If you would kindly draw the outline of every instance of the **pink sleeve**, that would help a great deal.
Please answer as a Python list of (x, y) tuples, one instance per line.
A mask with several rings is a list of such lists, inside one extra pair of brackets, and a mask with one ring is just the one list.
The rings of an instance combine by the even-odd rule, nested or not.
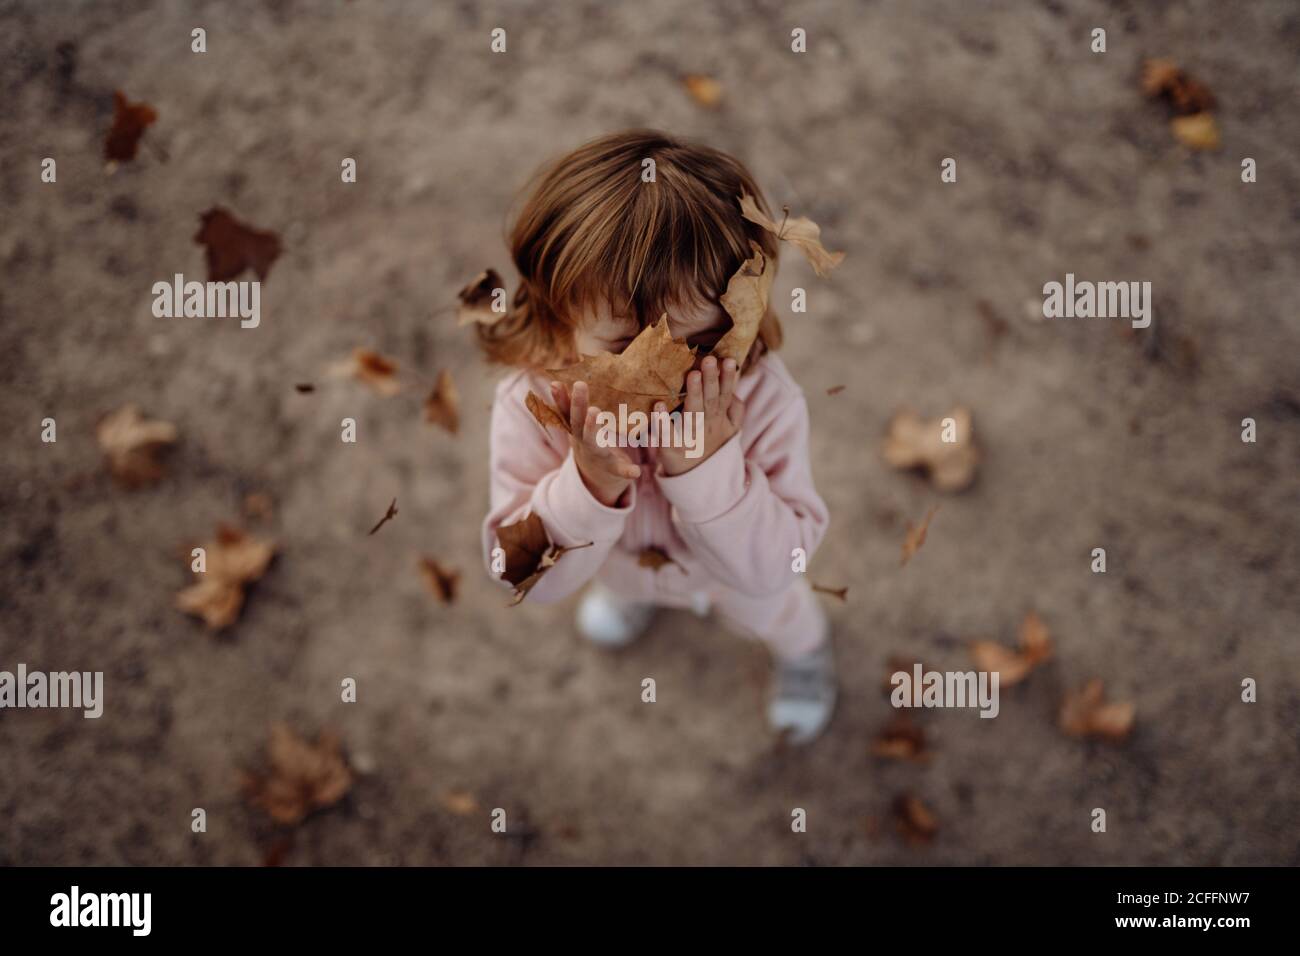
[(563, 599), (585, 584), (602, 567), (612, 546), (622, 535), (625, 521), (635, 504), (635, 488), (630, 488), (619, 507), (608, 507), (593, 497), (580, 476), (570, 450), (556, 448), (523, 404), (527, 381), (512, 379), (499, 388), (493, 405), (490, 435), (490, 509), (481, 529), (485, 558), (490, 574), (498, 527), (523, 519), (531, 512), (539, 516), (553, 544), (573, 546), (592, 542), (592, 546), (565, 554), (532, 589), (525, 600), (544, 603)]
[(765, 596), (788, 587), (794, 580), (792, 550), (801, 547), (810, 558), (820, 543), (829, 522), (828, 512), (813, 483), (808, 448), (808, 414), (803, 395), (786, 392), (747, 407), (745, 423), (740, 431), (702, 464), (678, 476), (656, 475), (657, 484), (672, 505), (674, 523), (693, 554), (721, 583), (751, 596)]

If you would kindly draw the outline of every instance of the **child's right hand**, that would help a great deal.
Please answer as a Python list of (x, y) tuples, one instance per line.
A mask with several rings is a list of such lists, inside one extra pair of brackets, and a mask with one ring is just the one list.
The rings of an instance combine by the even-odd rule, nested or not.
[(587, 383), (580, 381), (573, 385), (572, 400), (562, 383), (550, 382), (551, 395), (559, 413), (568, 420), (575, 463), (586, 485), (596, 499), (607, 506), (613, 507), (631, 483), (639, 477), (640, 469), (631, 459), (625, 449), (617, 447), (603, 447), (595, 440), (600, 429), (595, 422), (600, 409), (590, 404)]

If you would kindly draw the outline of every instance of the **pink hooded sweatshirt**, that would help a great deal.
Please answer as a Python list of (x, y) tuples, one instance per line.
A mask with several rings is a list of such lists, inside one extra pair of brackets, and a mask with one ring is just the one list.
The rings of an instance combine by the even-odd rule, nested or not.
[[(797, 656), (820, 643), (826, 624), (802, 576), (792, 570), (793, 550), (800, 547), (810, 559), (828, 527), (828, 510), (814, 487), (808, 448), (809, 423), (805, 398), (779, 358), (768, 352), (740, 379), (735, 393), (746, 406), (741, 430), (708, 458), (683, 474), (668, 477), (658, 469), (656, 448), (627, 448), (643, 472), (614, 508), (600, 503), (588, 490), (576, 466), (567, 435), (556, 428), (544, 429), (524, 406), (528, 390), (547, 398), (547, 379), (522, 371), (511, 373), (497, 386), (492, 412), (490, 444), (490, 511), (483, 525), (484, 550), (489, 570), (498, 527), (537, 513), (553, 543), (566, 547), (590, 543), (594, 546), (567, 553), (537, 583), (525, 600), (544, 603), (564, 599), (595, 577), (628, 600), (678, 607), (715, 606), (725, 618), (763, 639), (781, 656)], [(641, 554), (650, 547), (660, 548), (675, 562), (657, 569), (637, 563)]]

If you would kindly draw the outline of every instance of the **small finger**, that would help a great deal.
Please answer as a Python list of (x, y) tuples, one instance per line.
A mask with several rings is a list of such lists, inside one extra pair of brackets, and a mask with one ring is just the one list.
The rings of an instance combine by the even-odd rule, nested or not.
[(699, 371), (691, 371), (687, 377), (687, 394), (685, 404), (685, 409), (690, 412), (703, 412), (703, 395), (702, 376)]
[(726, 358), (722, 364), (719, 403), (723, 408), (728, 408), (739, 378), (737, 362), (731, 358)]
[(582, 434), (588, 414), (588, 390), (585, 382), (576, 382), (572, 388), (570, 408), (570, 423), (571, 433), (575, 435)]
[(589, 406), (586, 411), (585, 417), (582, 424), (581, 432), (584, 443), (594, 449), (603, 450), (596, 440), (599, 429), (596, 423), (600, 410), (595, 406)]
[(703, 360), (702, 367), (704, 400), (707, 408), (711, 408), (715, 406), (719, 396), (719, 387), (718, 364), (717, 359), (713, 356), (708, 356)]

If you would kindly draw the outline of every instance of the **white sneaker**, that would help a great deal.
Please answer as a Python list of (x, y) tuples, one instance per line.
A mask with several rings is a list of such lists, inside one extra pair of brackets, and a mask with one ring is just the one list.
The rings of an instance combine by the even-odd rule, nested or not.
[(774, 691), (768, 706), (768, 718), (770, 726), (779, 733), (784, 733), (790, 744), (804, 744), (813, 740), (825, 729), (831, 718), (837, 698), (837, 688), (834, 661), (829, 637), (818, 649), (802, 657), (791, 660), (777, 659)]
[(608, 648), (622, 647), (630, 643), (646, 631), (654, 614), (655, 606), (628, 601), (598, 582), (591, 585), (579, 605), (576, 620), (578, 630), (586, 639), (597, 645)]

